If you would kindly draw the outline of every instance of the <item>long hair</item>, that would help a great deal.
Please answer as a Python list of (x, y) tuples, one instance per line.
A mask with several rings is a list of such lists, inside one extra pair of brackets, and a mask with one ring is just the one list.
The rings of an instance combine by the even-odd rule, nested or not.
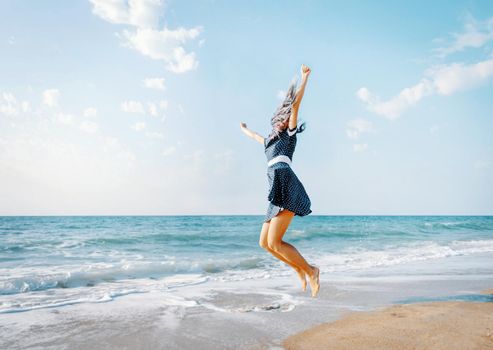
[[(298, 80), (298, 76), (296, 74), (292, 79), (289, 85), (288, 89), (284, 98), (282, 102), (278, 107), (271, 118), (271, 122), (272, 130), (268, 137), (269, 140), (277, 136), (288, 127), (288, 123), (290, 118), (293, 105), (295, 100)], [(305, 128), (305, 121), (298, 128), (298, 132), (303, 132)]]

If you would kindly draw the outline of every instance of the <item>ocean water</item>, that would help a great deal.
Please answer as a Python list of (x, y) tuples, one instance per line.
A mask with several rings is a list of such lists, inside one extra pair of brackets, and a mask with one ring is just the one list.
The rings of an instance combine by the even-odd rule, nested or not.
[[(65, 217), (0, 217), (0, 313), (29, 312), (36, 309), (55, 308), (76, 304), (108, 303), (135, 294), (158, 293), (167, 304), (186, 308), (197, 306), (196, 298), (187, 298), (180, 291), (194, 290), (195, 286), (203, 290), (227, 283), (231, 292), (235, 291), (234, 286), (256, 285), (294, 276), (292, 270), (259, 247), (258, 242), (263, 216), (149, 216)], [(322, 272), (321, 278), (335, 281), (370, 278), (382, 278), (393, 280), (408, 278), (426, 279), (427, 275), (461, 276), (478, 280), (493, 277), (493, 216), (321, 216), (311, 215), (303, 218), (295, 217), (284, 238), (297, 247), (307, 260), (319, 266)], [(268, 310), (291, 311), (298, 303), (289, 294), (281, 293), (275, 304), (262, 304), (258, 299), (263, 292), (257, 288), (256, 302), (239, 302), (207, 304), (213, 310), (242, 310), (246, 307), (252, 307), (248, 311)]]

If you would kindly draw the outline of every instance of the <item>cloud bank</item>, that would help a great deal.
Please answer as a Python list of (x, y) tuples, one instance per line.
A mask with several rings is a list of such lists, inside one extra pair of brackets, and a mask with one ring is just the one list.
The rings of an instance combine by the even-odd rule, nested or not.
[(197, 68), (199, 64), (195, 52), (185, 50), (184, 45), (198, 37), (203, 30), (203, 26), (197, 26), (189, 29), (182, 27), (175, 29), (170, 29), (166, 27), (160, 27), (160, 21), (164, 15), (165, 2), (161, 0), (122, 0), (118, 1), (112, 0), (90, 0), (93, 6), (93, 13), (108, 22), (116, 24), (123, 24), (133, 28), (126, 29), (119, 33), (123, 46), (130, 48), (152, 59), (164, 61), (166, 69), (177, 74), (184, 73)]
[[(493, 55), (484, 60), (473, 63), (466, 63), (458, 62), (433, 66), (426, 70), (423, 77), (417, 84), (403, 89), (395, 96), (387, 100), (383, 100), (372, 92), (366, 87), (362, 87), (356, 91), (356, 96), (366, 104), (367, 109), (390, 120), (396, 119), (408, 109), (426, 97), (437, 95), (449, 96), (458, 92), (478, 87), (487, 82), (493, 75)], [(484, 46), (487, 42), (493, 39), (493, 17), (481, 23), (470, 18), (463, 33), (454, 34), (455, 41), (448, 46), (439, 49), (440, 54), (444, 56), (470, 47), (477, 48)]]

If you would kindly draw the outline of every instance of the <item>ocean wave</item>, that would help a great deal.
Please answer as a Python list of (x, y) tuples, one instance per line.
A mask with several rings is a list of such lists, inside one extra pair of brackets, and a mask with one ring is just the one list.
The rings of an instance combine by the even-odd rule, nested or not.
[(84, 303), (99, 303), (110, 302), (117, 298), (133, 294), (141, 294), (159, 291), (160, 293), (159, 299), (161, 304), (170, 306), (193, 307), (198, 305), (196, 300), (190, 299), (174, 294), (173, 290), (182, 286), (189, 286), (206, 282), (208, 278), (198, 275), (176, 275), (169, 278), (163, 278), (159, 280), (123, 280), (117, 285), (105, 283), (89, 289), (80, 287), (79, 288), (65, 289), (58, 290), (54, 293), (48, 293), (45, 291), (15, 295), (8, 295), (0, 297), (0, 314), (5, 313), (11, 313), (29, 311), (37, 309), (51, 308)]
[[(179, 291), (184, 287), (207, 283), (239, 283), (246, 280), (271, 280), (281, 277), (288, 277), (294, 274), (293, 270), (265, 252), (258, 257), (236, 258), (182, 260), (170, 257), (165, 261), (125, 261), (116, 263), (102, 262), (80, 267), (73, 266), (45, 267), (20, 267), (13, 269), (0, 269), (0, 300), (0, 313), (25, 311), (47, 307), (55, 307), (79, 303), (91, 303), (108, 302), (117, 297), (138, 293), (158, 292), (163, 294), (163, 302), (168, 305), (184, 307), (202, 306), (225, 312), (260, 312), (291, 311), (295, 304), (289, 299), (277, 298), (269, 299), (262, 303), (246, 302), (242, 304), (235, 303), (230, 306), (212, 302), (198, 303), (193, 299), (184, 298)], [(429, 261), (457, 256), (493, 252), (493, 240), (454, 240), (447, 243), (439, 243), (432, 241), (424, 241), (402, 244), (387, 244), (379, 249), (357, 248), (345, 248), (338, 252), (320, 254), (324, 247), (317, 247), (317, 251), (308, 251), (305, 256), (318, 265), (323, 273), (354, 272), (367, 271), (373, 268), (406, 264), (419, 261)]]
[(369, 250), (360, 248), (354, 249), (350, 249), (345, 252), (336, 254), (328, 254), (319, 258), (319, 263), (325, 272), (329, 272), (357, 270), (383, 266), (389, 266), (403, 264), (411, 262), (444, 258), (454, 256), (467, 255), (481, 253), (493, 252), (493, 240), (474, 240), (464, 241), (456, 240), (446, 244), (440, 244), (432, 241), (422, 242), (417, 242), (404, 245), (390, 245), (383, 249), (377, 250)]
[(424, 222), (423, 224), (426, 228), (431, 229), (444, 230), (451, 231), (464, 230), (492, 232), (493, 229), (491, 220), (481, 220), (469, 221), (452, 221), (430, 222)]
[(343, 227), (335, 227), (330, 229), (317, 229), (295, 230), (290, 230), (286, 233), (286, 237), (292, 241), (321, 240), (330, 240), (339, 241), (344, 240), (379, 239), (383, 239), (386, 237), (393, 237), (398, 238), (415, 236), (415, 232), (398, 229), (390, 229), (388, 228), (384, 231), (374, 231), (361, 229), (357, 230)]
[(43, 298), (41, 299), (34, 298), (33, 301), (30, 297), (26, 300), (20, 301), (4, 302), (0, 303), (0, 314), (5, 313), (12, 313), (28, 311), (45, 308), (50, 308), (83, 303), (100, 303), (112, 301), (117, 297), (137, 293), (141, 293), (143, 292), (133, 289), (123, 289), (125, 290), (113, 291), (108, 291), (101, 293), (95, 293), (92, 295), (86, 296), (82, 295), (76, 296), (71, 296), (67, 298), (59, 298), (52, 300)]
[[(117, 262), (97, 262), (84, 265), (46, 266), (21, 267), (0, 269), (0, 295), (23, 293), (58, 288), (93, 287), (98, 284), (108, 282), (115, 283), (122, 280), (133, 279), (157, 279), (178, 274), (194, 274), (209, 275), (215, 279), (226, 281), (269, 278), (274, 275), (281, 275), (290, 269), (279, 269), (279, 262), (271, 257), (268, 253), (259, 251), (257, 256), (238, 258), (224, 256), (220, 259), (211, 258), (203, 259), (198, 258), (190, 259), (170, 257), (163, 261), (147, 261), (140, 255), (131, 260), (123, 259)], [(334, 271), (346, 271), (366, 269), (374, 267), (396, 265), (415, 261), (430, 260), (454, 256), (493, 252), (493, 240), (455, 240), (448, 243), (439, 243), (432, 241), (424, 241), (387, 245), (378, 249), (370, 249), (364, 246), (344, 248), (337, 252), (320, 254), (321, 246), (314, 250), (309, 251), (309, 255), (327, 272)]]
[(38, 267), (7, 269), (0, 269), (0, 276), (8, 276), (0, 279), (0, 295), (22, 293), (57, 288), (92, 287), (101, 282), (116, 282), (123, 279), (152, 278), (157, 278), (185, 273), (199, 273), (214, 274), (229, 270), (249, 270), (264, 266), (264, 258), (251, 257), (236, 259), (211, 259), (191, 260), (174, 258), (164, 261), (146, 261), (136, 260), (114, 263), (104, 262), (94, 263), (83, 266)]

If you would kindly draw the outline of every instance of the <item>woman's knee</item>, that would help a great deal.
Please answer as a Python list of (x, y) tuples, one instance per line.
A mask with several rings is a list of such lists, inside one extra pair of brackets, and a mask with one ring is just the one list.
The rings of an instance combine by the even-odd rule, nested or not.
[(270, 250), (277, 252), (279, 252), (281, 248), (282, 243), (280, 242), (282, 241), (272, 239), (268, 239), (267, 244), (267, 248)]
[(268, 232), (270, 224), (270, 220), (269, 222), (265, 222), (262, 227), (259, 240), (259, 246), (264, 249), (267, 249), (268, 251), (268, 242), (267, 240), (268, 236)]
[(264, 249), (269, 250), (269, 247), (267, 239), (261, 238), (259, 241), (259, 246)]

